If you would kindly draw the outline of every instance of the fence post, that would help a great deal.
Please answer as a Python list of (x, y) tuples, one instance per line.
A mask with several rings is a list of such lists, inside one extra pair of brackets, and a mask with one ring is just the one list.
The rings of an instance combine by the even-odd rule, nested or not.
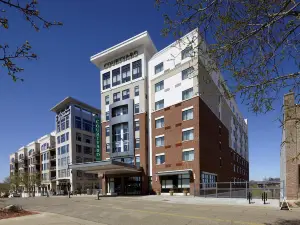
[(218, 182), (216, 182), (216, 198), (218, 198)]
[(247, 198), (248, 190), (247, 189), (248, 189), (247, 185), (248, 187), (248, 182), (245, 182), (246, 186), (246, 198)]
[(232, 194), (232, 192), (231, 194), (232, 188), (232, 182), (230, 182), (230, 199)]

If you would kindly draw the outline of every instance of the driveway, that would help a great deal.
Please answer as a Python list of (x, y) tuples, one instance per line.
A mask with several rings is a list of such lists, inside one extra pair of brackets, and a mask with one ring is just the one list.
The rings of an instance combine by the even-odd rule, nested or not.
[[(90, 222), (113, 225), (155, 225), (159, 224), (166, 225), (203, 225), (214, 224), (218, 225), (233, 224), (256, 225), (268, 224), (287, 225), (293, 225), (300, 224), (300, 211), (281, 211), (276, 208), (237, 206), (193, 204), (189, 204), (169, 203), (165, 201), (150, 201), (146, 200), (142, 197), (104, 197), (97, 201), (94, 197), (74, 197), (70, 198), (64, 197), (38, 197), (34, 198), (18, 198), (6, 200), (5, 204), (21, 204), (25, 209), (43, 212), (47, 212), (57, 214), (71, 218), (77, 218), (80, 224), (92, 224)], [(1, 224), (8, 224), (15, 225), (12, 222), (3, 220)], [(64, 224), (54, 222), (50, 224)], [(35, 217), (39, 219), (44, 217)], [(41, 224), (36, 221), (35, 224)]]

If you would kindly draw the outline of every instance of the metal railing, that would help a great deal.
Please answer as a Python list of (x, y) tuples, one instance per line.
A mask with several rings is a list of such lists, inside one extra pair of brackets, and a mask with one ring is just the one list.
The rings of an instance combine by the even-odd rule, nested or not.
[(262, 193), (267, 193), (269, 199), (280, 199), (280, 194), (284, 192), (284, 187), (279, 181), (273, 182), (265, 181), (267, 182), (225, 182), (205, 183), (195, 184), (194, 189), (194, 196), (209, 198), (247, 198), (249, 191), (252, 195), (252, 198), (262, 198)]

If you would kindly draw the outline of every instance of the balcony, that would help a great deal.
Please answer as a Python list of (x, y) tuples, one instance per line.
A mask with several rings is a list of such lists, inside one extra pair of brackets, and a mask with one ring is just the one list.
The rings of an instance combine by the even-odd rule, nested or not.
[(53, 176), (49, 179), (51, 180), (55, 180), (56, 178), (56, 176)]
[(31, 161), (31, 164), (35, 165), (39, 165), (40, 164), (40, 160), (35, 159)]
[(21, 164), (20, 162), (19, 168), (27, 168), (28, 167), (27, 163), (23, 162)]
[(56, 156), (54, 155), (55, 156), (50, 156), (50, 160), (56, 160)]

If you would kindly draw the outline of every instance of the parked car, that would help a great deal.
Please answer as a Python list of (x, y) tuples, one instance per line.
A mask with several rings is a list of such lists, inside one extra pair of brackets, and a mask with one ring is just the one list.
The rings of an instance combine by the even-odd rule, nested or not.
[(16, 197), (21, 197), (21, 194), (17, 193), (12, 193), (7, 197), (11, 198)]

